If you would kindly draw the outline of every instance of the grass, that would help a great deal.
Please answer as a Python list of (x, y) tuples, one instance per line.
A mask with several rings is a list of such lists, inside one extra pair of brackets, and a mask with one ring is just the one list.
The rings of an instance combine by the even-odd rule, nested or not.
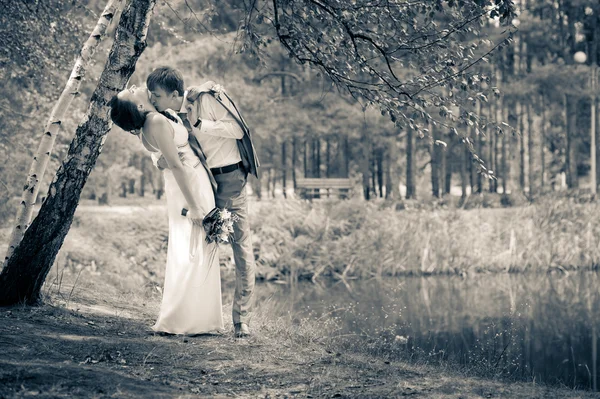
[(385, 202), (371, 203), (354, 200), (339, 202), (316, 202), (312, 204), (292, 201), (280, 201), (261, 206), (254, 217), (253, 224), (263, 262), (281, 274), (313, 279), (326, 276), (338, 279), (367, 278), (389, 276), (446, 274), (467, 274), (477, 272), (540, 272), (574, 270), (596, 270), (600, 257), (600, 220), (594, 216), (600, 211), (599, 204), (578, 204), (567, 200), (547, 201), (521, 208), (477, 209), (470, 210), (450, 209), (396, 211), (393, 205)]
[[(595, 203), (579, 204), (568, 198), (557, 200), (546, 200), (526, 207), (464, 210), (460, 209), (396, 210), (394, 203), (354, 201), (316, 201), (312, 203), (290, 200), (252, 202), (251, 207), (251, 222), (255, 249), (258, 259), (258, 278), (264, 280), (370, 279), (374, 277), (448, 274), (465, 275), (482, 272), (565, 272), (571, 270), (597, 270), (600, 260), (600, 219), (595, 217), (600, 211), (600, 205)], [(57, 259), (57, 270), (67, 269), (75, 274), (84, 267), (92, 273), (109, 274), (114, 286), (122, 288), (160, 285), (166, 256), (167, 234), (167, 220), (163, 203), (151, 200), (126, 200), (123, 204), (109, 207), (82, 204), (76, 214), (71, 230)], [(222, 265), (229, 271), (233, 270), (230, 248), (225, 247), (221, 257)], [(0, 242), (5, 242), (9, 233), (7, 228), (0, 231)]]
[[(223, 336), (186, 337), (163, 337), (148, 333), (158, 311), (165, 258), (167, 220), (164, 209), (153, 201), (134, 204), (124, 203), (112, 208), (82, 205), (44, 288), (46, 305), (38, 308), (14, 308), (0, 312), (0, 397), (194, 397), (199, 395), (242, 397), (395, 397), (413, 395), (436, 398), (478, 397), (539, 398), (592, 398), (592, 393), (519, 382), (508, 383), (494, 374), (455, 367), (450, 361), (434, 365), (422, 357), (406, 355), (405, 341), (390, 332), (366, 341), (341, 331), (340, 321), (334, 313), (317, 319), (313, 317), (294, 319), (281, 305), (263, 296), (252, 327), (261, 334), (246, 343), (233, 340), (231, 330)], [(594, 268), (597, 257), (597, 224), (592, 216), (598, 211), (595, 204), (558, 203), (510, 209), (411, 211), (397, 211), (388, 203), (279, 201), (252, 204), (252, 220), (259, 257), (259, 269), (262, 279), (338, 279), (369, 278), (375, 276), (462, 273), (485, 271), (540, 271)], [(231, 304), (231, 266), (227, 252), (222, 256), (224, 304)], [(6, 238), (8, 228), (0, 233)]]

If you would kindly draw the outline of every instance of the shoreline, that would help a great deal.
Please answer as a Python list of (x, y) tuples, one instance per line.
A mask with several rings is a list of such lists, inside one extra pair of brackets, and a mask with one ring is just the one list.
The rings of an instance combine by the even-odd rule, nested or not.
[(88, 292), (69, 299), (50, 296), (44, 306), (2, 308), (0, 322), (0, 349), (4, 355), (0, 359), (0, 396), (9, 399), (32, 395), (42, 398), (66, 397), (89, 398), (117, 397), (122, 398), (181, 398), (204, 397), (273, 398), (277, 397), (320, 398), (381, 398), (411, 396), (433, 398), (587, 398), (597, 397), (597, 393), (521, 382), (512, 382), (468, 376), (448, 366), (433, 366), (386, 359), (357, 351), (347, 351), (338, 336), (329, 336), (332, 326), (305, 321), (295, 325), (285, 317), (275, 317), (266, 310), (261, 311), (252, 326), (258, 334), (248, 340), (234, 340), (231, 330), (221, 336), (161, 336), (148, 332), (155, 304), (144, 300), (145, 306), (136, 309), (140, 297), (133, 301), (92, 295)]

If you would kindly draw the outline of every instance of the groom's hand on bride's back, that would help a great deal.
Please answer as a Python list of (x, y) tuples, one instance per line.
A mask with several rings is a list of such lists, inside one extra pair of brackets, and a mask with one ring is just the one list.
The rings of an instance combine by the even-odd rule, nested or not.
[(156, 165), (159, 170), (163, 170), (168, 169), (168, 164), (165, 158), (161, 155), (158, 160), (157, 159)]
[(202, 93), (210, 92), (213, 86), (217, 84), (213, 81), (208, 81), (198, 86), (190, 86), (187, 90), (187, 98), (186, 96), (187, 101), (191, 102), (193, 103), (197, 101)]

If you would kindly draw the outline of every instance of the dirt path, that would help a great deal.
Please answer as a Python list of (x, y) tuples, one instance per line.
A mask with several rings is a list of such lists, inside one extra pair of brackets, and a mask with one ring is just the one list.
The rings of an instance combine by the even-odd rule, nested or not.
[(230, 330), (222, 335), (190, 337), (153, 335), (148, 327), (153, 321), (155, 304), (138, 306), (114, 299), (97, 300), (79, 297), (68, 302), (34, 308), (0, 308), (0, 398), (190, 398), (194, 397), (285, 398), (326, 398), (330, 397), (363, 398), (413, 397), (430, 398), (594, 398), (592, 393), (542, 387), (522, 383), (510, 384), (461, 376), (451, 371), (386, 362), (357, 352), (337, 351), (333, 340), (322, 335), (318, 328), (292, 325), (279, 318), (263, 318), (254, 326), (261, 334), (249, 340), (234, 340)]

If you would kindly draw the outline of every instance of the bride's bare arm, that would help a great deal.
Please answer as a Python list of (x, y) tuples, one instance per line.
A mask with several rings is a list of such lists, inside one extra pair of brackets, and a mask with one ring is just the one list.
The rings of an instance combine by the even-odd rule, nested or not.
[(144, 126), (145, 131), (149, 138), (155, 141), (157, 147), (161, 152), (167, 163), (190, 209), (188, 216), (194, 224), (202, 225), (202, 210), (198, 201), (195, 197), (191, 188), (190, 181), (183, 165), (179, 157), (178, 151), (173, 140), (174, 135), (174, 131), (167, 119), (159, 115), (149, 115)]

